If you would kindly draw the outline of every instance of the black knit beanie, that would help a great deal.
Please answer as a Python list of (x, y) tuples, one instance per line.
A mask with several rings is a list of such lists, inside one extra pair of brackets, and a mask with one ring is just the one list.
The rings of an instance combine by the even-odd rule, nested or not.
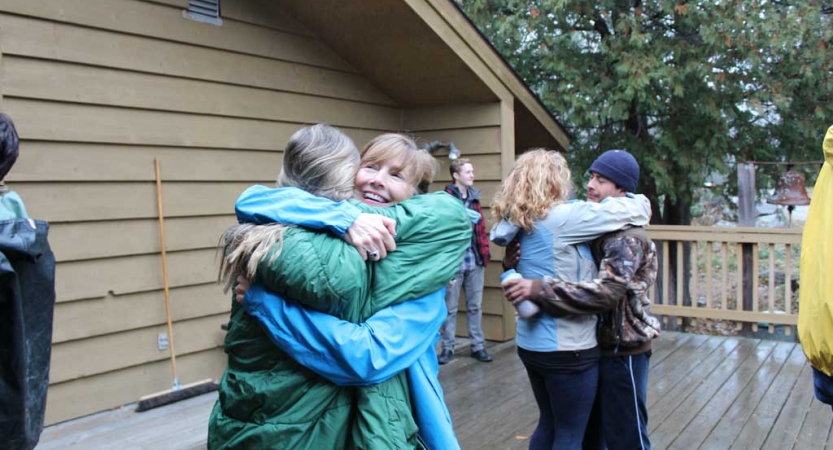
[(0, 113), (0, 180), (3, 180), (8, 173), (18, 157), (19, 145), (19, 140), (17, 132), (11, 119), (8, 115)]
[(631, 154), (624, 150), (608, 150), (598, 157), (589, 168), (589, 172), (597, 174), (612, 181), (619, 187), (624, 189), (628, 192), (635, 192), (640, 174), (640, 169), (638, 163)]

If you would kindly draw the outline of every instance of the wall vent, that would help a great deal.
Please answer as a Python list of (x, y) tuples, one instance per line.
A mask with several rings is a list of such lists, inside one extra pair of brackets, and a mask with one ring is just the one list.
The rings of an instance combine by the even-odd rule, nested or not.
[(222, 25), (222, 20), (220, 16), (220, 0), (189, 0), (188, 9), (183, 12), (183, 17), (193, 20), (213, 24), (218, 26)]

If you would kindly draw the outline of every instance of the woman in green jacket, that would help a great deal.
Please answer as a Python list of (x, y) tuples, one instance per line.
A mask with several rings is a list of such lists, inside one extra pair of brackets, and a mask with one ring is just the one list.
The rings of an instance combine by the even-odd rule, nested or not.
[[(335, 236), (275, 224), (262, 226), (241, 225), (228, 234), (231, 243), (227, 276), (255, 271), (255, 279), (284, 297), (295, 299), (305, 306), (357, 323), (390, 304), (419, 297), (441, 289), (453, 276), (471, 234), (468, 216), (450, 197), (442, 193), (416, 197), (390, 209), (370, 206), (390, 206), (426, 189), (433, 175), (433, 159), (426, 153), (418, 150), (411, 140), (400, 135), (383, 135), (371, 142), (362, 153), (362, 164), (355, 178), (355, 194), (365, 202), (350, 203), (363, 212), (380, 213), (396, 221), (397, 251), (381, 262), (367, 264), (353, 247)], [(273, 346), (259, 325), (234, 303), (226, 347), (230, 364), (221, 382), (220, 397), (210, 420), (209, 448), (424, 448), (419, 440), (408, 392), (408, 380), (403, 372), (376, 385), (360, 387), (339, 387), (304, 367)], [(332, 161), (320, 168), (313, 161), (302, 162), (320, 142), (309, 141), (298, 147), (295, 135), (286, 149), (279, 185), (302, 187), (315, 195), (323, 192), (334, 201), (345, 198), (344, 170), (334, 178), (310, 176), (310, 170), (333, 175)], [(331, 149), (332, 154), (345, 153), (344, 165), (351, 165), (349, 146), (341, 140), (343, 149)], [(317, 179), (320, 186), (303, 185)]]

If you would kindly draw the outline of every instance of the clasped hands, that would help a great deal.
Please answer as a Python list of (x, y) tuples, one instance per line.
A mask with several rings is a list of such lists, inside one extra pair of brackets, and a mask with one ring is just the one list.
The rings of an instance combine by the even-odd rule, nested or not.
[(376, 214), (360, 213), (348, 230), (343, 238), (357, 249), (364, 260), (378, 261), (385, 258), (388, 252), (393, 252), (396, 248), (396, 244), (394, 240), (396, 224), (395, 220)]

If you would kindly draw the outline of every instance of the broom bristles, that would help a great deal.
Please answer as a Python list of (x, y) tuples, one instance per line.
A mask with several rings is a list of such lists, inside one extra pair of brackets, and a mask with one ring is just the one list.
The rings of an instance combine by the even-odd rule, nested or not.
[(140, 412), (166, 405), (214, 391), (218, 390), (218, 385), (210, 380), (198, 382), (187, 385), (175, 390), (164, 391), (156, 394), (152, 394), (141, 398), (137, 405), (136, 412)]

